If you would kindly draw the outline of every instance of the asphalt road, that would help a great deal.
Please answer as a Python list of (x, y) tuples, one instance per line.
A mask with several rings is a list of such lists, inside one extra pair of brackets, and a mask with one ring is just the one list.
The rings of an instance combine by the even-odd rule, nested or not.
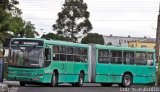
[[(19, 92), (160, 92), (160, 87), (144, 86), (134, 86), (131, 88), (122, 88), (116, 85), (115, 85), (111, 87), (103, 87), (98, 84), (86, 84), (82, 87), (73, 87), (70, 85), (61, 85), (58, 87), (47, 87), (47, 84), (46, 86), (42, 85), (44, 86), (40, 85), (28, 85), (24, 87), (21, 87), (17, 86), (18, 89), (16, 90)], [(14, 87), (15, 89), (17, 88), (15, 87)], [(16, 92), (14, 91), (13, 91), (11, 92)]]
[(9, 85), (6, 87), (10, 90), (7, 92), (160, 92), (160, 87), (156, 87), (143, 85), (134, 85), (133, 87), (129, 88), (124, 88), (117, 86), (119, 85), (114, 85), (111, 87), (103, 87), (99, 84), (97, 84), (85, 83), (83, 87), (72, 87), (71, 85), (67, 84), (62, 84), (58, 87), (51, 87), (47, 85), (26, 85), (25, 87), (21, 87), (19, 86), (19, 82), (17, 81), (6, 81), (2, 84), (1, 82), (0, 85), (0, 92), (4, 92), (1, 90), (3, 85)]
[(119, 92), (119, 88), (118, 86), (116, 87), (102, 87), (98, 84), (86, 84), (82, 87), (73, 87), (70, 85), (61, 85), (58, 87), (51, 87), (41, 86), (37, 86), (29, 85), (25, 87), (20, 87), (18, 90), (18, 92)]

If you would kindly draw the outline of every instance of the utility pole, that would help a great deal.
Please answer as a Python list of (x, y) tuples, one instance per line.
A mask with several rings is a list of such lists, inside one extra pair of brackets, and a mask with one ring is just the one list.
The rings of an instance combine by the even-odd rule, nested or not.
[(43, 34), (43, 30), (45, 30), (41, 28), (40, 31), (41, 29), (41, 37)]
[[(160, 60), (159, 62), (159, 57), (160, 53), (159, 55), (160, 45), (160, 3), (159, 5), (159, 12), (158, 17), (157, 26), (156, 39), (156, 49), (155, 47), (156, 55), (156, 64), (159, 65)], [(156, 73), (157, 77), (156, 86), (158, 83), (159, 79), (158, 78), (160, 77), (159, 74), (159, 70), (155, 72), (158, 72)]]

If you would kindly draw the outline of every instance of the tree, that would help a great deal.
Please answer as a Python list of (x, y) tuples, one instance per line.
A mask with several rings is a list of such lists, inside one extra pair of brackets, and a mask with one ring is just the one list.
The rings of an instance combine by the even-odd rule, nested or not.
[(9, 20), (11, 16), (11, 14), (6, 12), (7, 11), (5, 11), (1, 9), (0, 10), (0, 43), (4, 41), (5, 38), (8, 33), (7, 33), (9, 25), (10, 20), (9, 22)]
[[(20, 33), (22, 33), (23, 28), (25, 24), (25, 23), (21, 17), (13, 17), (10, 19), (9, 30), (13, 30), (11, 31), (15, 34), (12, 34), (16, 37), (20, 36)], [(21, 35), (21, 37), (22, 37), (22, 36)]]
[(34, 38), (35, 36), (39, 36), (39, 34), (35, 29), (34, 24), (33, 24), (29, 21), (27, 22), (25, 22), (24, 29), (20, 32), (22, 37), (24, 37), (24, 36), (28, 38)]
[(104, 40), (103, 36), (97, 33), (88, 33), (86, 37), (84, 37), (81, 41), (81, 43), (86, 44), (91, 43), (98, 44), (102, 44), (103, 45), (104, 44)]
[(17, 5), (19, 2), (16, 0), (0, 0), (0, 43), (4, 41), (5, 39), (6, 37), (7, 39), (7, 35), (9, 35), (8, 31), (10, 31), (9, 28), (10, 20), (12, 16), (12, 12), (15, 10), (17, 10), (19, 9), (14, 6)]
[(6, 10), (13, 11), (15, 9), (15, 5), (16, 5), (20, 3), (16, 0), (0, 0), (0, 7), (2, 10)]
[(81, 37), (81, 35), (88, 33), (91, 29), (92, 31), (92, 25), (90, 21), (89, 22), (89, 17), (90, 15), (88, 11), (87, 10), (87, 4), (82, 1), (84, 0), (65, 0), (65, 3), (63, 4), (62, 11), (58, 13), (58, 19), (56, 20), (56, 24), (53, 25), (53, 30), (57, 32), (57, 34), (67, 37), (71, 37), (72, 41), (74, 42), (78, 41), (76, 40)]
[(20, 3), (16, 0), (0, 0), (0, 13), (1, 11), (0, 18), (0, 42), (3, 42), (6, 36), (7, 37), (6, 35), (9, 35), (8, 31), (9, 32), (13, 32), (13, 36), (10, 37), (31, 37), (31, 38), (39, 35), (38, 32), (35, 31), (35, 28), (33, 24), (29, 21), (24, 21), (21, 16), (22, 13), (20, 9), (15, 6), (16, 5)]
[(71, 41), (71, 38), (69, 37), (64, 37), (57, 34), (49, 33), (45, 35), (42, 35), (41, 39), (42, 38), (55, 40), (70, 41)]

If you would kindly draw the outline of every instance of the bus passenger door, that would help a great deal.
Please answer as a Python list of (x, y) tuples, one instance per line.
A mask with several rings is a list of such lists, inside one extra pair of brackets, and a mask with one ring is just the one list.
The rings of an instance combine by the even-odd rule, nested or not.
[[(67, 69), (66, 67), (67, 74), (66, 72), (67, 75), (66, 76), (67, 82), (72, 82), (73, 80), (73, 74), (74, 76), (73, 72), (74, 68), (73, 70), (73, 64), (74, 66), (73, 61), (68, 61), (67, 59), (66, 64)], [(68, 58), (68, 57), (67, 56), (67, 58)]]
[(149, 73), (147, 65), (146, 52), (136, 52), (135, 55), (135, 62), (136, 66), (135, 71), (135, 78), (134, 76), (135, 80), (134, 78), (135, 83), (146, 83), (147, 81), (148, 71)]
[(71, 46), (67, 46), (66, 49), (66, 79), (65, 77), (66, 81), (67, 82), (72, 82), (73, 74), (73, 47)]
[(52, 67), (53, 69), (57, 69), (59, 73), (59, 82), (67, 82), (68, 80), (67, 76), (68, 78), (67, 66), (67, 62), (68, 64), (67, 59), (66, 50), (66, 46), (58, 45), (54, 45), (53, 48), (53, 56), (52, 54), (53, 58), (53, 63)]
[(147, 53), (147, 68), (148, 72), (146, 73), (148, 73), (147, 77), (148, 75), (147, 79), (147, 83), (152, 83), (156, 81), (156, 62), (153, 60), (155, 60), (155, 56), (154, 55), (156, 54), (151, 53)]
[(109, 68), (110, 70), (109, 57), (109, 50), (104, 50), (100, 49), (95, 52), (99, 53), (95, 56), (97, 57), (96, 60), (97, 61), (96, 66), (96, 82), (102, 82), (100, 83), (110, 82), (109, 75), (110, 77), (110, 73), (108, 72), (110, 72)]
[(110, 78), (111, 82), (116, 83), (120, 83), (122, 79), (122, 75), (124, 72), (124, 66), (122, 62), (122, 55), (123, 57), (122, 53), (123, 55), (122, 51), (118, 50), (120, 51), (116, 50), (111, 50), (110, 53), (110, 70), (109, 75), (110, 73)]

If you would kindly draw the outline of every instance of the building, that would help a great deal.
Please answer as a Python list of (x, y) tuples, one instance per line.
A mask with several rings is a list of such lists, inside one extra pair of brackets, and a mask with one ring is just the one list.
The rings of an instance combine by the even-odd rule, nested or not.
[(109, 35), (111, 36), (103, 36), (105, 43), (104, 41), (105, 45), (115, 45), (128, 46), (128, 42), (133, 42), (146, 39), (146, 37), (131, 37), (130, 35), (127, 37), (119, 36), (115, 36)]
[(146, 38), (146, 39), (134, 41), (129, 41), (128, 44), (129, 47), (135, 47), (144, 48), (148, 48), (155, 49), (155, 44), (156, 46), (155, 42), (156, 44), (156, 39), (154, 38)]

